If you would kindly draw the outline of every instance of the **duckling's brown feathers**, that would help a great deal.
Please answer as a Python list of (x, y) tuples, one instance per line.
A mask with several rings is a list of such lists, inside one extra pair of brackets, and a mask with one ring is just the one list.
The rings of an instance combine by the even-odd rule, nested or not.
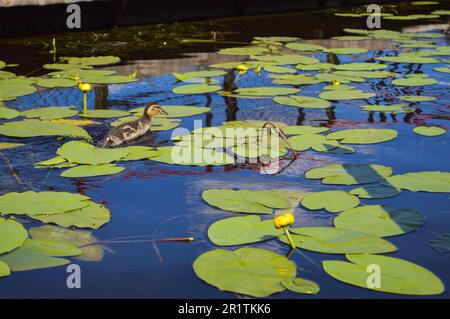
[(125, 142), (131, 141), (135, 139), (140, 136), (144, 135), (151, 127), (151, 118), (142, 117), (141, 119), (135, 121), (123, 123), (118, 126), (111, 129), (105, 136), (100, 143), (100, 146), (108, 148), (117, 146)]

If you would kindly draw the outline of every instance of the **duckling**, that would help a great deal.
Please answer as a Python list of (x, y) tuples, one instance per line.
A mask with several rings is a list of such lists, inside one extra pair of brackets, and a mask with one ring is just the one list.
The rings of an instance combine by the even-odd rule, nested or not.
[(160, 105), (156, 103), (151, 102), (146, 105), (142, 116), (139, 120), (127, 122), (120, 125), (109, 130), (102, 140), (100, 141), (99, 146), (105, 148), (109, 148), (118, 146), (126, 142), (129, 142), (143, 135), (149, 131), (151, 127), (152, 121), (152, 117), (159, 114), (163, 114), (168, 115), (168, 113), (162, 109)]

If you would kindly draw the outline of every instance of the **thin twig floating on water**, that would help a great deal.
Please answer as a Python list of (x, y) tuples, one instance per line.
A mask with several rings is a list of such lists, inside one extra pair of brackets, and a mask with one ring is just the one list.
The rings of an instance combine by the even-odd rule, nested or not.
[(80, 247), (85, 247), (99, 244), (103, 244), (124, 243), (146, 243), (167, 242), (190, 242), (194, 241), (194, 237), (175, 237), (171, 238), (149, 239), (124, 240), (103, 240), (97, 241)]

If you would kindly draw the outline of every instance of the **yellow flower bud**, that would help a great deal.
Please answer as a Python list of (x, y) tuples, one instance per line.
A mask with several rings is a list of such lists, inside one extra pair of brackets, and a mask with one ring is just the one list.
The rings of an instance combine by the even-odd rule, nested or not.
[(260, 77), (262, 70), (262, 69), (259, 65), (258, 67), (254, 69), (255, 73), (257, 73)]
[(287, 214), (281, 215), (279, 216), (274, 219), (274, 224), (275, 228), (280, 229), (278, 228), (286, 227), (292, 225), (295, 221), (293, 214), (289, 213), (285, 213)]
[(340, 84), (341, 83), (337, 80), (333, 80), (332, 82), (331, 80), (331, 84), (335, 86), (339, 86)]
[(79, 90), (81, 90), (83, 92), (87, 92), (91, 90), (92, 89), (91, 84), (87, 83), (80, 83), (78, 86)]
[(237, 66), (236, 69), (237, 70), (239, 74), (243, 74), (247, 72), (248, 71), (248, 67), (245, 65), (240, 64), (240, 65)]

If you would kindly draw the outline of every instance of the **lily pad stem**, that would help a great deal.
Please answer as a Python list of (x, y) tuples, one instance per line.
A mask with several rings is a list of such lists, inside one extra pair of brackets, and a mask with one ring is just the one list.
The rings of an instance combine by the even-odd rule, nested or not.
[(287, 237), (291, 247), (294, 250), (296, 250), (296, 247), (294, 242), (293, 241), (292, 237), (290, 235), (288, 227), (283, 227), (283, 229)]

